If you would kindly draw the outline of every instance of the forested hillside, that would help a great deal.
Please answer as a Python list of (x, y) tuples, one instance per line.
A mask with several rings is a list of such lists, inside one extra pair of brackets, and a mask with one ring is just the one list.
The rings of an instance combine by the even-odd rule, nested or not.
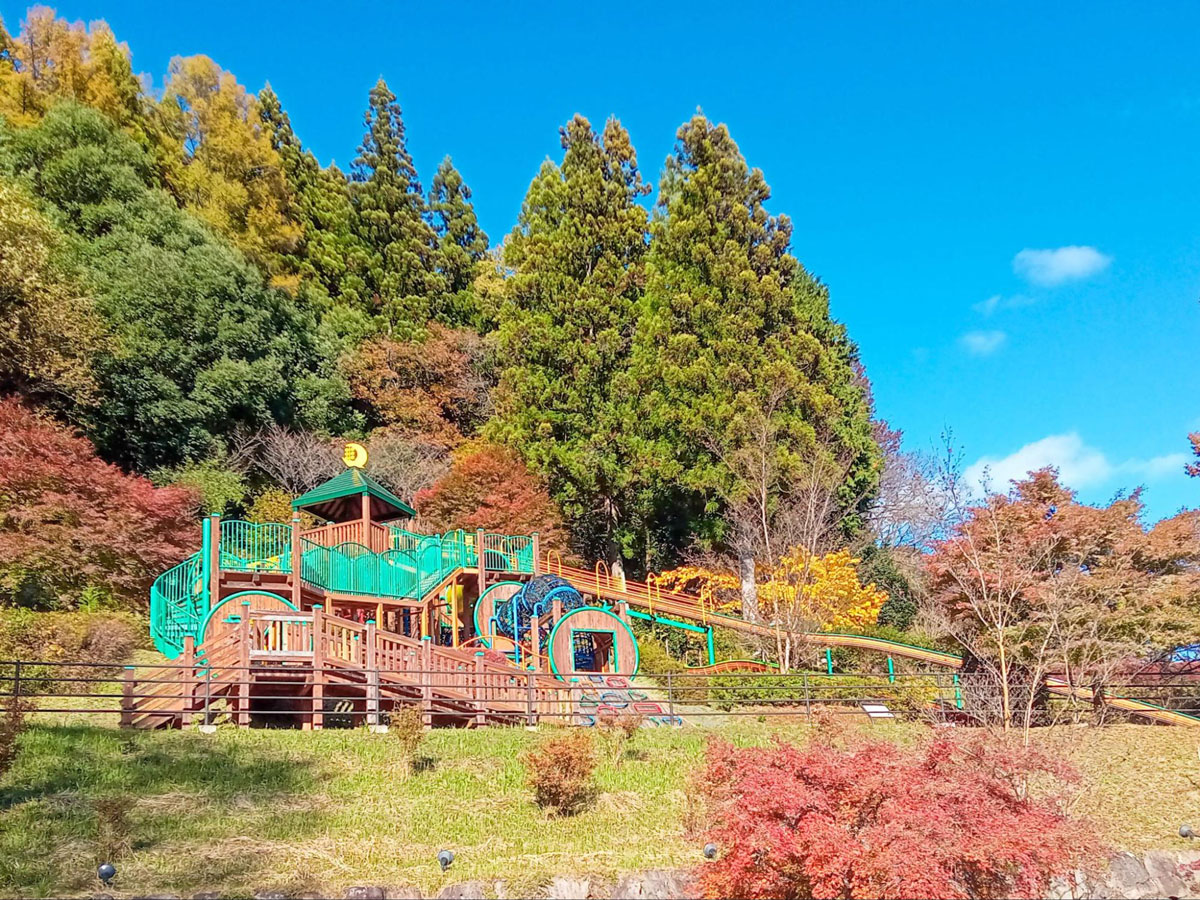
[[(39, 514), (13, 525), (13, 487), (27, 477), (30, 434), (78, 432), (115, 477), (143, 476), (171, 490), (158, 511), (175, 535), (181, 509), (269, 519), (286, 516), (288, 498), (337, 471), (337, 439), (365, 441), (373, 475), (410, 497), (433, 526), (541, 527), (588, 564), (599, 558), (639, 573), (695, 557), (750, 558), (785, 551), (788, 507), (820, 485), (832, 498), (829, 518), (843, 541), (861, 532), (883, 468), (867, 380), (850, 337), (830, 313), (829, 290), (798, 260), (789, 218), (771, 207), (768, 181), (742, 155), (727, 129), (698, 113), (677, 131), (675, 148), (657, 176), (643, 171), (628, 133), (615, 116), (599, 126), (578, 115), (546, 138), (547, 155), (508, 235), (486, 235), (475, 216), (472, 191), (447, 154), (436, 172), (418, 173), (407, 148), (401, 85), (364, 85), (364, 132), (349, 172), (323, 166), (305, 146), (271, 86), (247, 86), (206, 56), (175, 58), (167, 72), (138, 77), (128, 49), (104, 22), (70, 23), (37, 6), (19, 23), (0, 24), (0, 387), (15, 436), (0, 469), (0, 542), (6, 543), (0, 592), (38, 606), (76, 602), (84, 587), (48, 577), (52, 560), (23, 541)], [(69, 480), (49, 458), (27, 492), (63, 491)]]

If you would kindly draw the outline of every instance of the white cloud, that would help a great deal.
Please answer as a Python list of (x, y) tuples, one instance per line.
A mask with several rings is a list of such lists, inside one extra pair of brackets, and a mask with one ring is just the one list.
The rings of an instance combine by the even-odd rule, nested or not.
[(1000, 310), (1013, 309), (1030, 305), (1035, 302), (1033, 298), (1019, 294), (1006, 297), (999, 293), (973, 305), (975, 311), (987, 317)]
[(1111, 264), (1113, 258), (1090, 246), (1067, 246), (1054, 249), (1023, 249), (1013, 258), (1013, 268), (1015, 273), (1033, 284), (1041, 286), (1054, 286), (1070, 281), (1086, 278), (1103, 270)]
[(997, 351), (1007, 341), (1007, 334), (1002, 331), (970, 331), (961, 336), (960, 341), (963, 347), (970, 353), (977, 356), (988, 356)]
[(1025, 445), (1010, 455), (1000, 458), (984, 456), (968, 467), (964, 474), (968, 484), (973, 487), (982, 483), (986, 472), (992, 490), (1005, 490), (1011, 480), (1024, 478), (1028, 472), (1048, 466), (1057, 468), (1063, 483), (1072, 488), (1081, 489), (1102, 485), (1119, 476), (1126, 476), (1133, 480), (1157, 481), (1180, 473), (1189, 456), (1184, 453), (1173, 453), (1147, 459), (1131, 459), (1121, 463), (1112, 463), (1103, 451), (1086, 444), (1075, 431), (1064, 434), (1049, 436)]

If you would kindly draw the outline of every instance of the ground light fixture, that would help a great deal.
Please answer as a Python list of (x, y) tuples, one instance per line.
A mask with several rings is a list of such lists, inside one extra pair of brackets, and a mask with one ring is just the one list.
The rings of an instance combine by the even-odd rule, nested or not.
[(437, 855), (437, 860), (442, 871), (445, 872), (453, 862), (454, 858), (454, 852), (443, 848)]
[(117, 871), (114, 865), (108, 862), (104, 862), (97, 867), (97, 875), (99, 879), (105, 886), (109, 886), (110, 882), (115, 876)]
[(716, 858), (718, 851), (717, 844), (710, 842), (704, 845), (703, 854), (706, 859), (712, 859)]
[(1184, 824), (1179, 828), (1178, 833), (1181, 838), (1193, 839), (1197, 836), (1190, 825)]

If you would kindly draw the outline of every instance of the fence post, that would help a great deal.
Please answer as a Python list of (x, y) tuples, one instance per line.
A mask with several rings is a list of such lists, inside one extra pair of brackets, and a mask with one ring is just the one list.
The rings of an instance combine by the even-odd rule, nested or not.
[(193, 635), (185, 635), (183, 641), (183, 650), (181, 660), (181, 667), (178, 671), (178, 679), (181, 687), (180, 694), (180, 711), (176, 720), (176, 727), (183, 728), (186, 724), (186, 718), (190, 713), (194, 696), (194, 665), (195, 661), (194, 640)]
[(239, 624), (240, 635), (239, 640), (240, 647), (239, 660), (241, 669), (238, 688), (238, 696), (237, 725), (242, 726), (248, 726), (250, 721), (251, 682), (250, 658), (250, 641), (251, 637), (249, 600), (243, 600), (242, 605), (241, 620)]
[(211, 727), (211, 698), (212, 676), (213, 667), (210, 662), (206, 667), (204, 714), (203, 720), (205, 728)]
[(666, 676), (667, 684), (666, 684), (668, 704), (668, 718), (669, 724), (674, 725), (675, 723), (674, 701), (672, 683), (672, 673), (667, 671)]
[(486, 724), (485, 702), (481, 699), (481, 694), (486, 694), (483, 684), (485, 674), (483, 670), (484, 656), (483, 651), (477, 651), (475, 655), (475, 672), (474, 676), (475, 688), (476, 711), (475, 722), (478, 727)]
[(315, 730), (323, 729), (324, 691), (324, 633), (323, 610), (322, 604), (314, 604), (312, 610), (313, 615), (312, 686), (312, 703), (311, 728)]
[(14, 706), (20, 706), (21, 688), (21, 660), (15, 660), (14, 669), (13, 690)]
[(530, 728), (536, 725), (534, 677), (533, 672), (526, 672), (527, 688), (527, 724)]
[(379, 671), (377, 666), (376, 645), (376, 621), (368, 618), (366, 625), (364, 654), (364, 661), (366, 668), (368, 691), (366, 702), (367, 710), (367, 722), (370, 727), (379, 725), (380, 691)]
[(433, 692), (432, 679), (433, 675), (432, 668), (432, 649), (431, 638), (427, 635), (422, 638), (422, 670), (421, 681), (422, 703), (422, 713), (423, 727), (432, 728), (432, 696)]
[[(121, 709), (119, 723), (119, 727), (131, 727), (133, 722), (134, 691), (135, 687), (133, 667), (127, 666), (124, 670), (123, 676)], [(19, 679), (19, 661), (17, 671)]]
[(807, 722), (810, 726), (812, 722), (811, 707), (811, 701), (809, 689), (809, 685), (807, 677), (807, 673), (802, 673), (802, 682), (804, 690), (806, 717)]

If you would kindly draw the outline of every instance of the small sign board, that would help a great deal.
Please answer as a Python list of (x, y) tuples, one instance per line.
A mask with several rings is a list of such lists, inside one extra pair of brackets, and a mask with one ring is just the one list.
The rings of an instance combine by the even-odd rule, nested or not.
[(871, 719), (879, 718), (895, 718), (894, 713), (885, 705), (881, 703), (862, 703), (861, 707)]

